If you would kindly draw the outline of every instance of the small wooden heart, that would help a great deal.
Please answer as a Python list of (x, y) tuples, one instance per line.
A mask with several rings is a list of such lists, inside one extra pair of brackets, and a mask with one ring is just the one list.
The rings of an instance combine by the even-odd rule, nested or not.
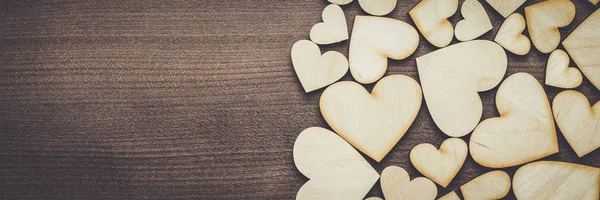
[(528, 37), (522, 34), (526, 26), (525, 20), (522, 15), (516, 13), (511, 15), (504, 21), (497, 34), (494, 40), (495, 41), (509, 51), (515, 54), (520, 55), (525, 55), (529, 52), (531, 47), (531, 43)]
[(468, 182), (460, 187), (462, 193), (465, 200), (501, 199), (507, 195), (510, 190), (511, 186), (511, 181), (509, 176), (506, 172), (502, 171), (493, 171), (484, 174)]
[(462, 5), (461, 9), (461, 13), (464, 18), (465, 19), (460, 21), (456, 24), (455, 33), (456, 38), (461, 41), (465, 41), (472, 40), (482, 35), (492, 29), (493, 27), (489, 18), (485, 10), (478, 0), (466, 0)]
[(408, 12), (410, 16), (419, 30), (428, 41), (433, 45), (437, 47), (444, 47), (451, 43), (454, 33), (454, 28), (447, 18), (448, 18), (454, 15), (458, 8), (458, 0), (423, 0)]
[(552, 106), (555, 119), (559, 128), (570, 145), (579, 157), (581, 157), (591, 152), (600, 147), (600, 103), (595, 103), (593, 107), (591, 107), (589, 101), (582, 93), (573, 90), (569, 90), (560, 93), (554, 98)]
[(318, 46), (312, 42), (307, 40), (300, 40), (293, 45), (291, 52), (292, 64), (302, 86), (307, 93), (326, 86), (342, 78), (348, 70), (348, 62), (345, 56), (338, 52), (330, 51), (322, 55)]
[(387, 15), (388, 14), (393, 11), (396, 6), (397, 2), (397, 0), (358, 0), (359, 3), (361, 8), (366, 12), (372, 15), (379, 16)]
[(434, 183), (427, 178), (419, 177), (411, 181), (409, 176), (407, 172), (403, 169), (399, 167), (395, 166), (391, 166), (384, 169), (381, 175), (381, 186), (384, 196), (386, 200), (401, 200), (405, 199), (416, 200), (433, 200), (437, 195), (437, 189)]
[(486, 0), (489, 4), (505, 18), (511, 14), (523, 4), (527, 0)]
[(354, 0), (328, 0), (330, 3), (340, 5), (345, 5), (350, 3)]
[(425, 176), (443, 187), (446, 187), (456, 175), (462, 166), (468, 154), (468, 146), (461, 138), (450, 138), (442, 143), (439, 150), (430, 144), (419, 144), (412, 149), (410, 153), (410, 159), (415, 168)]
[(541, 53), (550, 53), (557, 47), (560, 42), (561, 37), (558, 28), (566, 26), (570, 24), (574, 18), (576, 12), (574, 4), (569, 0), (547, 0), (536, 4), (526, 7), (525, 12), (529, 34), (534, 45)]
[(569, 67), (569, 57), (567, 53), (562, 50), (556, 50), (551, 53), (547, 65), (545, 82), (547, 86), (548, 85), (561, 88), (573, 88), (577, 87), (581, 84), (583, 79), (581, 74), (578, 69), (573, 67)]
[(348, 30), (344, 13), (340, 6), (335, 4), (331, 4), (325, 8), (322, 15), (323, 22), (315, 24), (312, 28), (310, 32), (310, 37), (312, 41), (318, 44), (330, 44), (339, 42), (349, 39)]

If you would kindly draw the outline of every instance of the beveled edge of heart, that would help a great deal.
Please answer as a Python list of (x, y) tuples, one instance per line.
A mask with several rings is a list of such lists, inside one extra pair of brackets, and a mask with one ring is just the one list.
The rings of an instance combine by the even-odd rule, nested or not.
[[(429, 143), (423, 143), (419, 144), (412, 148), (409, 154), (410, 160), (414, 167), (422, 174), (434, 182), (445, 188), (454, 178), (458, 173), (462, 167), (468, 155), (468, 147), (467, 143), (463, 140), (459, 138), (449, 138), (442, 142), (439, 149), (433, 145)], [(463, 146), (465, 151), (464, 150), (464, 155), (453, 155), (456, 156), (463, 156), (460, 163), (452, 173), (453, 175), (449, 176), (449, 180), (443, 180), (439, 177), (432, 177), (432, 174), (426, 169), (422, 168), (416, 164), (418, 157), (412, 152), (419, 151), (426, 148), (430, 150), (434, 150), (440, 153), (445, 156), (453, 156), (448, 154), (450, 153), (449, 145), (454, 142), (457, 142)], [(461, 151), (457, 153), (462, 153)]]
[[(571, 133), (566, 133), (563, 131), (564, 127), (559, 121), (559, 117), (560, 113), (559, 112), (559, 108), (555, 107), (555, 102), (560, 99), (567, 98), (562, 96), (573, 96), (583, 103), (590, 109), (590, 113), (596, 113), (595, 108), (599, 108), (600, 112), (600, 101), (599, 101), (592, 105), (587, 97), (582, 93), (578, 91), (572, 90), (565, 90), (556, 95), (553, 100), (552, 105), (553, 116), (554, 116), (557, 125), (570, 146), (578, 156), (580, 158), (596, 150), (594, 149), (587, 151), (582, 152), (578, 151), (574, 146), (578, 144), (573, 144), (572, 142), (566, 134), (573, 134)], [(573, 103), (579, 103), (577, 102), (570, 102)], [(595, 148), (598, 149), (598, 147)]]

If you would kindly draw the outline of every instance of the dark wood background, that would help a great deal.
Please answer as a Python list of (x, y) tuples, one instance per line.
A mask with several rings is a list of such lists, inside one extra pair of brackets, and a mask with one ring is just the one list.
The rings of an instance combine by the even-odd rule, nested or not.
[[(169, 1), (147, 0), (70, 0), (26, 1), (0, 0), (0, 199), (27, 198), (117, 198), (272, 199), (293, 199), (297, 191), (307, 179), (294, 167), (292, 150), (295, 138), (305, 128), (316, 126), (328, 127), (320, 114), (318, 102), (322, 89), (305, 95), (293, 70), (289, 53), (292, 45), (297, 40), (308, 39), (311, 26), (319, 21), (322, 10), (328, 3), (324, 0), (285, 1), (265, 0), (179, 0)], [(395, 165), (405, 168), (413, 178), (422, 175), (410, 165), (409, 152), (416, 144), (428, 142), (437, 146), (448, 137), (435, 126), (424, 104), (416, 120), (408, 132), (381, 163), (370, 162), (379, 171), (388, 166)], [(527, 56), (518, 56), (508, 53), (509, 66), (506, 76), (519, 72), (529, 72), (543, 83), (547, 56), (534, 49)], [(403, 61), (391, 61), (387, 74), (405, 74), (418, 80), (415, 58), (437, 49), (421, 38), (420, 46), (413, 55)], [(579, 159), (559, 132), (560, 152), (543, 160), (559, 160), (600, 167), (600, 150)], [(439, 187), (439, 197), (491, 169), (481, 167), (469, 157), (460, 172), (446, 189)], [(561, 29), (563, 39), (590, 14), (599, 8), (584, 0), (574, 0), (578, 12), (571, 25)], [(399, 1), (397, 8), (388, 16), (413, 24), (407, 13), (419, 0)], [(495, 89), (481, 94), (484, 104), (484, 118), (498, 116), (494, 103)], [(482, 39), (492, 39), (504, 19), (485, 2), (481, 1), (493, 22), (494, 29), (484, 35)], [(576, 89), (587, 95), (593, 103), (600, 100), (599, 92), (587, 79)], [(366, 15), (356, 1), (343, 7), (351, 31), (354, 15)], [(347, 55), (348, 40), (339, 44), (322, 46), (322, 50), (337, 50)], [(545, 86), (550, 100), (562, 89)], [(378, 182), (368, 196), (382, 196)], [(462, 18), (457, 12), (451, 19), (454, 24)], [(505, 169), (511, 176), (517, 167)], [(343, 80), (352, 80), (349, 72)], [(529, 0), (527, 6), (540, 0)], [(506, 199), (514, 199), (512, 192)], [(523, 14), (523, 6), (517, 11)]]

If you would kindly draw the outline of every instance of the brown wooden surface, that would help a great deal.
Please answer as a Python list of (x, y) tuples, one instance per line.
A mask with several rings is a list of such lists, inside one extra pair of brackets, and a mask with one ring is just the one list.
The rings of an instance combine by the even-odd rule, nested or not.
[[(318, 101), (322, 89), (305, 95), (291, 66), (290, 49), (295, 40), (308, 39), (310, 27), (320, 21), (321, 10), (328, 4), (325, 0), (285, 1), (265, 0), (197, 0), (157, 1), (153, 0), (65, 1), (23, 1), (1, 0), (0, 8), (0, 199), (43, 197), (50, 198), (184, 198), (207, 199), (293, 199), (297, 191), (307, 179), (293, 165), (292, 149), (295, 138), (303, 129), (313, 126), (328, 127), (319, 113)], [(405, 168), (412, 177), (421, 176), (410, 164), (409, 151), (417, 144), (427, 142), (438, 146), (447, 137), (436, 128), (424, 104), (415, 122), (404, 137), (380, 164), (370, 161), (379, 172), (386, 166), (395, 165)], [(548, 55), (534, 50), (523, 57), (508, 53), (509, 64), (507, 76), (516, 72), (528, 72), (543, 82)], [(415, 58), (436, 49), (422, 38), (416, 54), (402, 61), (391, 61), (387, 74), (406, 74), (418, 80)], [(560, 152), (543, 160), (560, 160), (600, 167), (600, 150), (579, 159), (559, 132)], [(439, 196), (445, 194), (490, 169), (479, 166), (469, 157), (457, 176), (446, 189), (439, 187)], [(570, 26), (561, 29), (563, 38), (597, 8), (585, 0), (574, 0), (577, 10), (576, 18)], [(418, 1), (399, 1), (397, 8), (389, 16), (413, 24), (407, 13)], [(496, 89), (481, 94), (484, 104), (484, 118), (497, 116), (494, 100)], [(495, 28), (481, 38), (492, 39), (504, 19), (482, 0)], [(587, 95), (593, 103), (600, 100), (600, 93), (587, 79), (576, 89)], [(343, 7), (351, 29), (354, 15), (365, 15), (356, 1)], [(348, 40), (339, 44), (323, 46), (322, 50), (337, 50), (347, 55)], [(545, 86), (550, 99), (563, 90)], [(382, 196), (378, 183), (367, 196)], [(463, 17), (457, 13), (451, 20), (454, 24)], [(517, 167), (505, 169), (511, 176)], [(506, 199), (514, 199), (512, 192)], [(530, 0), (525, 5), (540, 1)], [(344, 79), (351, 80), (349, 72)]]

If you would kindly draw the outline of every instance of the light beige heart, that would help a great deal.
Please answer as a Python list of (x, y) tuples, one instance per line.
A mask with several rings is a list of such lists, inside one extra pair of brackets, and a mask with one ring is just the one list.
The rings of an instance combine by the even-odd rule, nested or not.
[(344, 5), (348, 4), (354, 0), (328, 0), (330, 3), (340, 5)]
[(545, 81), (546, 85), (562, 88), (573, 88), (577, 87), (581, 84), (583, 79), (581, 74), (578, 69), (573, 67), (569, 67), (569, 57), (567, 53), (562, 50), (554, 50), (551, 54), (547, 63), (546, 76)]
[(523, 4), (527, 0), (486, 0), (489, 4), (505, 18), (511, 14)]
[(503, 23), (498, 31), (494, 41), (502, 46), (509, 51), (517, 55), (525, 55), (529, 52), (531, 47), (531, 43), (528, 37), (522, 34), (526, 26), (525, 20), (522, 15), (516, 13), (509, 16)]
[(510, 190), (511, 186), (511, 181), (509, 176), (506, 172), (502, 171), (493, 171), (484, 174), (466, 183), (460, 187), (462, 193), (465, 200), (492, 200), (501, 199), (507, 195)]
[(322, 55), (318, 46), (312, 42), (307, 40), (300, 40), (293, 45), (291, 52), (292, 63), (295, 71), (304, 89), (307, 93), (326, 86), (342, 78), (348, 70), (348, 61), (344, 55), (338, 52), (330, 51)]
[(329, 130), (318, 127), (312, 127), (303, 131), (297, 138), (294, 144), (293, 154), (294, 162), (298, 170), (310, 180), (301, 187), (296, 196), (296, 200), (331, 199), (362, 199), (369, 191), (379, 178), (379, 175), (363, 157), (351, 146), (345, 141), (337, 135)]
[(570, 24), (574, 18), (575, 14), (575, 5), (569, 0), (546, 0), (525, 8), (525, 14), (528, 28), (531, 39), (535, 47), (542, 53), (550, 53), (557, 47), (560, 42), (561, 36), (558, 28), (566, 26)]
[(508, 77), (500, 86), (496, 95), (496, 104), (500, 117), (490, 118), (483, 121), (475, 128), (470, 139), (470, 153), (474, 160), (481, 165), (492, 168), (501, 168), (514, 166), (536, 160), (558, 152), (558, 146), (554, 122), (546, 93), (538, 81), (532, 76), (526, 73), (517, 73)]
[(458, 8), (458, 0), (423, 0), (408, 12), (409, 14), (415, 24), (423, 36), (433, 45), (437, 47), (444, 47), (451, 43), (454, 33), (454, 29), (451, 23), (446, 19), (454, 15)]
[(468, 146), (461, 138), (451, 138), (444, 141), (441, 145), (439, 150), (432, 145), (427, 143), (417, 145), (410, 151), (410, 160), (414, 167), (425, 176), (443, 187), (446, 187), (456, 175), (462, 166), (468, 154)]
[(366, 12), (372, 15), (379, 16), (387, 15), (388, 14), (393, 11), (396, 6), (397, 2), (397, 0), (358, 0), (360, 7)]
[(323, 22), (315, 24), (310, 31), (310, 37), (312, 41), (318, 44), (330, 44), (339, 42), (349, 39), (348, 30), (344, 13), (340, 6), (334, 4), (330, 4), (323, 10), (322, 16)]
[(562, 43), (566, 50), (573, 59), (581, 71), (590, 81), (595, 87), (600, 89), (600, 55), (600, 33), (600, 9), (598, 9), (580, 24)]
[(600, 103), (595, 103), (593, 107), (590, 104), (587, 98), (582, 93), (572, 90), (568, 90), (558, 94), (554, 99), (552, 104), (554, 117), (559, 128), (570, 145), (579, 157), (581, 157), (599, 148), (600, 146)]
[(381, 186), (384, 196), (386, 200), (433, 200), (437, 195), (437, 189), (434, 183), (427, 178), (419, 177), (411, 181), (409, 176), (407, 172), (403, 169), (399, 167), (395, 166), (391, 166), (384, 169), (381, 175)]
[(484, 34), (493, 28), (490, 20), (485, 10), (481, 4), (478, 0), (467, 0), (463, 2), (461, 9), (461, 13), (464, 19), (460, 21), (456, 24), (455, 31), (455, 35), (457, 39), (461, 41), (465, 41), (472, 40)]

